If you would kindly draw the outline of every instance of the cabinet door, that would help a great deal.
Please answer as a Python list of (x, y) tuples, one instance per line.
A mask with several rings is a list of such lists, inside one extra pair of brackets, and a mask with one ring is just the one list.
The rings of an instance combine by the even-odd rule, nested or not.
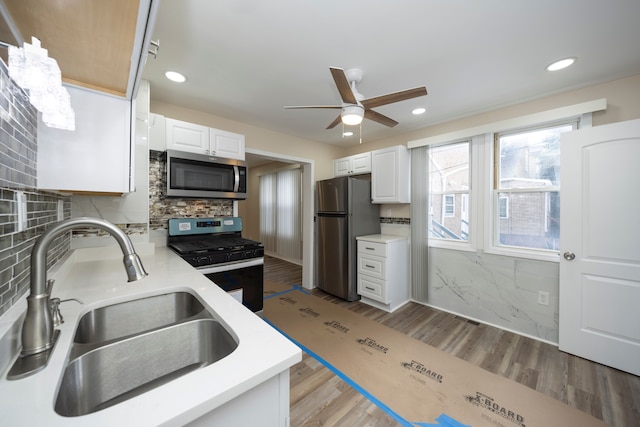
[(136, 127), (131, 121), (131, 102), (125, 99), (86, 89), (66, 85), (76, 117), (76, 130), (72, 131), (50, 128), (39, 120), (38, 127), (38, 189), (92, 192), (127, 193), (131, 191), (130, 170), (132, 166), (132, 128)]
[(364, 153), (352, 156), (352, 167), (351, 169), (353, 174), (360, 174), (367, 173), (371, 172), (371, 152), (366, 152), (368, 153)]
[(209, 131), (210, 154), (215, 156), (240, 160), (245, 160), (245, 144), (244, 135), (243, 135), (212, 128)]
[(410, 203), (410, 169), (409, 155), (405, 146), (397, 146), (386, 149), (377, 150), (372, 153), (372, 203)]
[(371, 171), (371, 151), (334, 160), (334, 177), (348, 175), (370, 173)]
[(169, 118), (165, 118), (166, 128), (166, 148), (171, 149), (202, 154), (209, 154), (209, 127), (181, 121)]
[(351, 159), (348, 157), (342, 158), (334, 160), (334, 177), (349, 175), (351, 168)]

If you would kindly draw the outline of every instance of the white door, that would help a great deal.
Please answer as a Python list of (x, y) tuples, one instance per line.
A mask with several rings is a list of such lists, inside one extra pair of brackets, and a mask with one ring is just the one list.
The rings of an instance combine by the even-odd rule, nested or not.
[(561, 350), (640, 376), (640, 119), (564, 133), (561, 138), (561, 180), (562, 192), (561, 203), (559, 345)]

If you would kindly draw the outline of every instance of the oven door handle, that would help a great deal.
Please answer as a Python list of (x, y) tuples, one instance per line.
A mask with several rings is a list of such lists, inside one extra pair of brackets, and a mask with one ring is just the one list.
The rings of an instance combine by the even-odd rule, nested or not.
[(262, 258), (257, 258), (229, 263), (220, 264), (197, 268), (198, 271), (203, 274), (209, 274), (240, 269), (250, 267), (262, 265), (264, 264), (264, 258), (260, 257)]

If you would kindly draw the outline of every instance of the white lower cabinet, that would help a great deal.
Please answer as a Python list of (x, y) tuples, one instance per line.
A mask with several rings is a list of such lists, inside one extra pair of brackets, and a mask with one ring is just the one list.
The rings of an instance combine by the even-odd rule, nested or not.
[(368, 304), (386, 311), (392, 312), (409, 301), (409, 237), (390, 235), (367, 235), (357, 237), (358, 250), (357, 263), (358, 278), (357, 283), (358, 293), (361, 297), (361, 302)]
[(192, 427), (229, 426), (254, 426), (277, 427), (289, 426), (290, 410), (290, 380), (289, 369), (281, 373), (208, 413), (185, 426)]

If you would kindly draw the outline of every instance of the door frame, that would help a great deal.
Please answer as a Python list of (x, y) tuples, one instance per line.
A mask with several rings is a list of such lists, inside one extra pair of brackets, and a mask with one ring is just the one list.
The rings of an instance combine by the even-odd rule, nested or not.
[(301, 165), (302, 169), (302, 198), (303, 202), (302, 217), (302, 278), (302, 286), (307, 289), (312, 289), (315, 287), (313, 278), (314, 276), (314, 234), (313, 230), (314, 226), (314, 160), (312, 159), (286, 155), (278, 153), (248, 148), (244, 151), (249, 154), (260, 156), (266, 159), (288, 163), (297, 163)]

